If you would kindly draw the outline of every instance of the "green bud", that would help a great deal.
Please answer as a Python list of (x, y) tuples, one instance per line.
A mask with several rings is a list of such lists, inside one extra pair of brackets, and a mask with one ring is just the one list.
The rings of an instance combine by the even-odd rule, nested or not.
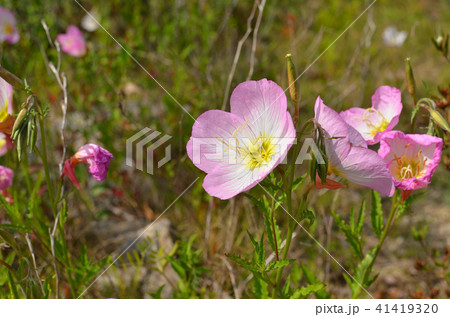
[(32, 126), (31, 136), (29, 149), (29, 153), (31, 153), (33, 152), (36, 145), (37, 135), (37, 129), (36, 122), (36, 118), (34, 118)]
[(287, 75), (288, 79), (289, 93), (291, 98), (294, 103), (298, 103), (298, 92), (296, 88), (295, 82), (297, 77), (296, 76), (295, 66), (294, 65), (292, 61), (291, 54), (287, 54), (286, 56), (287, 62)]
[(416, 86), (413, 71), (410, 61), (410, 58), (407, 58), (406, 61), (406, 77), (407, 89), (410, 95), (414, 97), (415, 99)]
[(19, 113), (14, 123), (13, 128), (11, 133), (12, 139), (14, 139), (16, 138), (20, 131), (20, 129), (27, 118), (28, 114), (28, 112), (26, 108), (23, 108)]
[(431, 107), (421, 104), (421, 108), (422, 107), (428, 110), (433, 121), (440, 127), (447, 132), (450, 132), (450, 128), (448, 123), (445, 119), (441, 114), (440, 112), (435, 109), (432, 109)]

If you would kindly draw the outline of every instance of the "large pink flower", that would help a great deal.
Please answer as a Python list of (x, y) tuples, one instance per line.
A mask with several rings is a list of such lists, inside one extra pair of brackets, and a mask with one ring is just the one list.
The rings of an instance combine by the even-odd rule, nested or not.
[(439, 164), (441, 158), (443, 142), (441, 138), (422, 134), (405, 134), (399, 131), (391, 131), (383, 135), (381, 139), (378, 154), (386, 161), (396, 187), (401, 189), (405, 199), (413, 190), (415, 190), (427, 187), (435, 170)]
[(16, 20), (13, 13), (10, 11), (2, 7), (0, 7), (0, 44), (4, 42), (5, 41), (9, 43), (13, 44), (19, 41), (20, 37), (16, 27)]
[[(368, 149), (366, 143), (360, 134), (343, 120), (338, 113), (324, 104), (320, 97), (318, 97), (315, 104), (315, 118), (323, 129), (325, 133), (326, 140), (325, 145), (329, 163), (329, 173), (340, 176), (350, 181), (373, 189), (384, 195), (391, 196), (394, 194), (395, 188), (390, 174), (384, 162), (375, 151)], [(335, 182), (331, 182), (332, 188), (336, 188)], [(324, 183), (318, 186), (326, 187)]]
[(67, 30), (66, 34), (60, 34), (57, 36), (57, 40), (61, 45), (62, 50), (66, 53), (70, 55), (75, 57), (79, 57), (84, 56), (87, 52), (86, 42), (85, 41), (82, 32), (74, 25), (70, 25)]
[(384, 133), (392, 130), (398, 122), (400, 114), (402, 110), (401, 93), (397, 88), (388, 86), (380, 86), (372, 97), (372, 107), (367, 109), (355, 107), (340, 113), (341, 117), (350, 125), (360, 133), (369, 145), (375, 144), (379, 142), (381, 137)]
[(287, 111), (287, 99), (282, 88), (272, 81), (264, 79), (258, 81), (249, 81), (239, 84), (233, 92), (230, 101), (230, 112), (211, 110), (204, 113), (197, 119), (193, 127), (192, 135), (187, 145), (187, 152), (190, 158), (197, 167), (207, 173), (203, 185), (204, 189), (212, 196), (222, 199), (228, 199), (253, 187), (271, 172), (285, 157), (290, 147), (295, 141), (295, 130), (291, 116)]
[(113, 155), (108, 151), (95, 144), (88, 144), (83, 146), (69, 159), (65, 161), (62, 176), (66, 175), (70, 180), (80, 188), (80, 186), (76, 178), (74, 170), (75, 166), (81, 163), (89, 165), (89, 173), (91, 173), (96, 180), (100, 181), (105, 180), (110, 163), (110, 162), (113, 157)]

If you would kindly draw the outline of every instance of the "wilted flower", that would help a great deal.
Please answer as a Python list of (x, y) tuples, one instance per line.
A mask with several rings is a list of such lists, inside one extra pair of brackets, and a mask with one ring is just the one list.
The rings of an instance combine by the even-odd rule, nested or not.
[(74, 25), (70, 25), (67, 30), (66, 34), (60, 34), (57, 36), (57, 40), (61, 45), (62, 50), (66, 53), (72, 56), (76, 57), (80, 57), (85, 55), (87, 51), (86, 43), (83, 36), (82, 32)]
[(402, 190), (402, 196), (404, 200), (412, 191), (427, 187), (431, 180), (431, 178), (441, 159), (443, 142), (441, 138), (423, 134), (405, 134), (399, 131), (392, 131), (382, 136), (378, 153), (386, 162), (392, 176), (395, 186)]
[(13, 44), (19, 41), (20, 37), (16, 27), (16, 20), (13, 13), (10, 11), (2, 7), (0, 7), (0, 43), (3, 43), (5, 41), (9, 43)]
[[(342, 177), (350, 181), (373, 189), (384, 195), (391, 196), (394, 194), (395, 188), (390, 174), (385, 163), (377, 153), (367, 148), (367, 144), (359, 133), (345, 122), (338, 113), (324, 104), (320, 97), (318, 97), (315, 106), (315, 118), (318, 122), (323, 130), (326, 138), (325, 142), (327, 158), (329, 162), (328, 173)], [(318, 178), (317, 183), (318, 188), (325, 188), (334, 189), (338, 188), (337, 183), (331, 180), (323, 184)]]
[(383, 35), (383, 40), (386, 45), (391, 46), (399, 47), (402, 46), (407, 37), (408, 33), (405, 31), (398, 31), (396, 27), (392, 26), (389, 26), (384, 30)]
[(91, 173), (96, 180), (101, 181), (105, 179), (107, 174), (111, 159), (113, 158), (113, 155), (108, 151), (95, 144), (86, 144), (79, 149), (71, 158), (65, 161), (63, 169), (62, 178), (65, 174), (78, 188), (81, 188), (75, 176), (74, 167), (80, 163), (89, 165), (89, 173)]
[(191, 138), (187, 145), (187, 152), (190, 158), (197, 167), (207, 173), (203, 185), (204, 189), (212, 196), (222, 199), (228, 199), (253, 187), (271, 172), (285, 157), (290, 147), (295, 141), (295, 130), (291, 116), (287, 111), (287, 99), (282, 88), (275, 83), (266, 79), (258, 81), (249, 81), (239, 84), (233, 92), (230, 101), (230, 112), (211, 110), (204, 113), (197, 119), (193, 127)]
[(399, 121), (399, 117), (402, 110), (401, 93), (397, 88), (388, 86), (381, 86), (376, 91), (372, 97), (372, 107), (367, 109), (355, 107), (345, 111), (342, 111), (340, 114), (347, 124), (351, 126), (359, 132), (367, 143), (370, 145), (378, 143), (383, 133), (391, 131)]

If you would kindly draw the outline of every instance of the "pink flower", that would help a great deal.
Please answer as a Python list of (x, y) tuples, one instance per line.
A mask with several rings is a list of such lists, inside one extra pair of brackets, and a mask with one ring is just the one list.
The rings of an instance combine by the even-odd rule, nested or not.
[(247, 81), (238, 85), (233, 92), (230, 101), (230, 112), (211, 110), (204, 113), (197, 119), (193, 127), (191, 138), (187, 145), (187, 152), (190, 158), (197, 167), (207, 173), (203, 184), (204, 188), (209, 195), (223, 199), (228, 199), (253, 187), (271, 172), (277, 165), (283, 161), (290, 147), (295, 141), (296, 134), (291, 115), (287, 111), (287, 99), (282, 88), (275, 83), (266, 79), (258, 81)]
[(402, 196), (405, 200), (412, 191), (427, 187), (435, 170), (439, 164), (441, 158), (443, 142), (441, 138), (422, 134), (405, 134), (399, 131), (391, 131), (382, 136), (378, 153), (386, 162), (392, 176), (395, 186), (402, 190)]
[(378, 143), (383, 133), (390, 131), (395, 127), (399, 120), (399, 117), (402, 110), (401, 93), (396, 87), (380, 86), (372, 97), (372, 107), (367, 109), (355, 107), (340, 113), (341, 117), (350, 125), (358, 131), (369, 145)]
[(7, 188), (11, 187), (13, 182), (14, 172), (10, 169), (6, 167), (2, 166), (0, 166), (0, 193), (5, 199), (8, 203), (13, 203), (14, 201), (12, 195), (8, 192)]
[(12, 95), (13, 89), (11, 85), (2, 78), (0, 76), (0, 122), (2, 122), (9, 117), (9, 114), (11, 114), (13, 110), (12, 107)]
[(0, 166), (0, 190), (2, 191), (12, 186), (14, 174), (14, 172), (10, 169), (6, 167), (2, 166)]
[(10, 11), (2, 7), (0, 7), (0, 44), (4, 42), (5, 41), (11, 44), (17, 43), (19, 41), (20, 37), (16, 27), (16, 20), (13, 13)]
[[(350, 181), (373, 189), (384, 195), (391, 196), (394, 194), (395, 188), (390, 174), (384, 162), (375, 151), (368, 149), (366, 143), (360, 134), (343, 120), (338, 113), (324, 104), (320, 97), (318, 97), (315, 106), (315, 118), (318, 122), (324, 131), (327, 139), (325, 143), (329, 166), (328, 170), (329, 174), (334, 174), (342, 177)], [(323, 187), (327, 188), (328, 180), (326, 184), (318, 184), (319, 188)], [(332, 182), (330, 189), (337, 188), (335, 182)]]
[(89, 173), (91, 173), (96, 180), (100, 181), (105, 180), (110, 163), (110, 162), (113, 157), (113, 155), (108, 151), (95, 144), (88, 144), (83, 146), (69, 159), (65, 161), (63, 169), (62, 178), (65, 174), (78, 188), (81, 188), (76, 178), (74, 170), (75, 166), (81, 163), (89, 165)]
[(70, 55), (75, 57), (79, 57), (84, 56), (87, 52), (86, 42), (85, 41), (82, 32), (74, 25), (70, 25), (67, 30), (66, 34), (60, 34), (57, 36), (57, 40), (61, 45), (62, 50), (66, 53)]

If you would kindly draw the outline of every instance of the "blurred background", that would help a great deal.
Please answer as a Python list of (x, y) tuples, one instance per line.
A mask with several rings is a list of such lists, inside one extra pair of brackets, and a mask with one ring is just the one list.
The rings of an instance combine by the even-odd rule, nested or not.
[[(379, 0), (337, 40), (341, 33), (373, 2), (359, 0), (267, 1), (262, 11), (251, 0), (195, 1), (180, 0), (168, 1), (68, 1), (38, 0), (29, 2), (5, 0), (0, 5), (14, 11), (21, 39), (16, 45), (2, 45), (1, 65), (27, 82), (43, 101), (49, 105), (50, 147), (55, 170), (62, 151), (59, 137), (61, 92), (48, 67), (48, 61), (56, 61), (57, 54), (48, 41), (40, 20), (45, 21), (53, 38), (73, 23), (82, 30), (88, 46), (87, 56), (80, 58), (63, 55), (61, 70), (67, 74), (69, 98), (66, 135), (69, 156), (85, 143), (97, 143), (114, 154), (107, 179), (100, 183), (94, 180), (81, 168), (76, 171), (83, 189), (70, 195), (66, 237), (75, 257), (85, 250), (95, 263), (110, 256), (118, 255), (197, 178), (201, 177), (138, 241), (121, 259), (88, 290), (86, 297), (211, 297), (215, 298), (252, 297), (248, 290), (249, 277), (226, 258), (227, 253), (247, 254), (251, 250), (247, 232), (262, 234), (264, 226), (262, 216), (244, 195), (223, 202), (209, 197), (202, 188), (203, 173), (194, 167), (185, 150), (194, 121), (145, 71), (149, 73), (195, 118), (208, 109), (229, 109), (228, 98), (235, 86), (248, 78), (255, 79), (268, 78), (287, 89), (285, 55), (291, 52), (298, 74), (304, 73), (298, 81), (301, 92), (300, 120), (306, 120), (313, 116), (313, 103), (319, 94), (328, 106), (338, 111), (352, 107), (369, 107), (373, 92), (381, 85), (392, 85), (402, 90), (403, 112), (398, 128), (408, 129), (413, 103), (406, 91), (405, 76), (405, 59), (410, 56), (420, 97), (438, 96), (438, 87), (450, 87), (449, 65), (432, 44), (431, 38), (442, 32), (450, 32), (450, 1), (397, 1)], [(375, 266), (375, 271), (382, 272), (371, 290), (375, 296), (385, 298), (412, 297), (449, 297), (448, 274), (433, 261), (446, 261), (450, 244), (450, 174), (442, 163), (431, 184), (415, 202), (410, 212), (397, 222)], [(342, 234), (338, 232), (328, 209), (329, 203), (343, 218), (347, 218), (351, 207), (358, 208), (362, 197), (369, 201), (370, 191), (352, 184), (348, 188), (337, 191), (313, 191), (310, 204), (317, 218), (310, 232), (345, 266), (351, 254)], [(310, 240), (299, 228), (291, 247), (290, 258), (298, 260), (290, 269), (296, 272), (293, 283), (304, 284), (305, 278), (300, 263), (307, 264), (327, 286), (327, 292), (338, 298), (351, 296), (340, 268)], [(125, 165), (125, 141), (145, 126), (171, 136), (171, 161), (150, 174)], [(424, 241), (413, 240), (413, 230), (431, 228)], [(102, 27), (88, 20), (82, 6), (98, 19)], [(17, 167), (15, 189), (20, 194), (21, 171)], [(14, 102), (16, 109), (26, 96), (16, 92)], [(12, 157), (0, 157), (1, 165), (15, 164)], [(286, 225), (287, 218), (280, 212), (278, 219), (280, 226)], [(416, 125), (427, 122), (426, 114), (421, 114)], [(377, 240), (369, 235), (365, 244), (372, 246)], [(249, 25), (256, 30), (243, 40)], [(119, 42), (140, 64), (136, 63), (115, 41)], [(85, 281), (86, 287), (94, 276), (88, 276)], [(241, 40), (241, 54), (235, 54)], [(35, 177), (42, 167), (35, 165)]]

